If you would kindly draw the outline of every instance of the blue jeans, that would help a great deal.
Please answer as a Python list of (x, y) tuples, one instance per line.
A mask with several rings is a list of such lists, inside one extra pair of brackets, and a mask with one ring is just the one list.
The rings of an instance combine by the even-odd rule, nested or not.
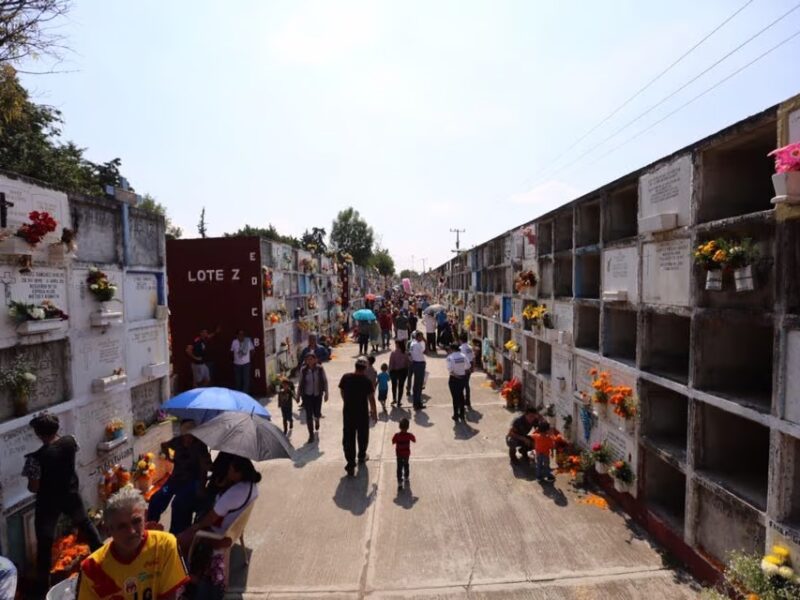
[(536, 457), (536, 475), (537, 479), (546, 478), (551, 477), (551, 473), (549, 459), (549, 454), (541, 454), (537, 452)]
[(416, 408), (422, 406), (422, 390), (424, 379), (426, 363), (423, 361), (411, 362), (411, 371), (413, 378), (413, 404)]
[(246, 393), (249, 393), (250, 385), (250, 363), (243, 365), (238, 365), (234, 364), (234, 388), (239, 391)]
[(180, 483), (174, 483), (170, 478), (159, 491), (154, 494), (150, 501), (147, 512), (147, 521), (159, 521), (162, 514), (172, 502), (172, 510), (170, 532), (175, 535), (180, 534), (191, 526), (198, 503), (198, 496), (199, 482), (191, 481)]
[(391, 330), (382, 330), (382, 345), (384, 349), (388, 347), (391, 339)]

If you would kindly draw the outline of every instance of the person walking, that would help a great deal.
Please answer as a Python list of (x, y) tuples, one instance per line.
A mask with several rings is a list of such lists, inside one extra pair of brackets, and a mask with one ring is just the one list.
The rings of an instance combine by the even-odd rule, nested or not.
[(408, 333), (409, 339), (413, 341), (416, 336), (418, 321), (417, 317), (415, 313), (409, 313), (408, 318)]
[(548, 422), (543, 419), (539, 421), (533, 434), (534, 447), (536, 454), (536, 476), (537, 480), (541, 481), (545, 480), (550, 481), (554, 480), (550, 467), (550, 456), (555, 444)]
[(372, 353), (379, 353), (379, 345), (381, 341), (381, 328), (379, 322), (376, 320), (369, 322), (370, 327), (369, 332), (370, 340), (370, 344), (372, 347)]
[(453, 414), (452, 419), (456, 422), (466, 422), (464, 402), (464, 386), (466, 379), (466, 372), (469, 365), (469, 361), (465, 355), (461, 353), (457, 344), (451, 344), (448, 349), (448, 354), (446, 360), (447, 369), (449, 374), (449, 379), (448, 383), (451, 394), (453, 407)]
[(469, 368), (467, 369), (464, 386), (464, 393), (465, 407), (467, 410), (471, 410), (471, 400), (470, 379), (475, 366), (475, 357), (474, 352), (469, 342), (467, 331), (462, 333), (460, 337), (461, 344), (459, 347), (460, 352), (466, 356), (469, 362)]
[(394, 321), (395, 333), (395, 339), (398, 341), (406, 341), (409, 337), (409, 321), (405, 310), (399, 312)]
[(422, 390), (424, 382), (426, 363), (425, 353), (426, 351), (426, 346), (421, 332), (417, 332), (416, 337), (410, 348), (411, 374), (413, 378), (413, 406), (416, 411), (424, 408), (422, 401)]
[(397, 469), (398, 491), (402, 491), (404, 480), (407, 486), (410, 478), (410, 467), (409, 463), (411, 451), (411, 444), (416, 442), (415, 436), (409, 432), (410, 423), (408, 418), (402, 418), (399, 423), (399, 432), (395, 433), (392, 439), (392, 444), (395, 445), (397, 465)]
[(304, 363), (307, 353), (313, 353), (316, 355), (317, 359), (320, 364), (326, 361), (330, 358), (330, 353), (327, 348), (318, 344), (318, 340), (317, 335), (312, 333), (308, 335), (307, 345), (301, 352), (300, 360)]
[(328, 399), (328, 383), (324, 368), (319, 364), (315, 353), (311, 352), (306, 355), (304, 364), (301, 368), (299, 375), (297, 387), (297, 396), (302, 397), (304, 409), (306, 413), (306, 422), (309, 435), (308, 444), (315, 442), (315, 430), (318, 436), (323, 398), (326, 403)]
[(196, 423), (192, 420), (183, 420), (180, 425), (180, 434), (172, 439), (161, 444), (162, 455), (169, 456), (172, 450), (173, 471), (166, 483), (151, 497), (147, 512), (148, 521), (157, 522), (168, 506), (172, 503), (170, 532), (177, 535), (190, 527), (199, 503), (199, 493), (205, 486), (209, 469), (212, 463), (208, 447), (190, 433)]
[(364, 464), (369, 458), (367, 454), (369, 438), (370, 417), (373, 422), (377, 422), (377, 412), (373, 385), (365, 374), (368, 364), (366, 358), (361, 357), (356, 360), (354, 372), (343, 375), (339, 383), (339, 387), (343, 401), (343, 450), (346, 462), (345, 470), (349, 476), (353, 476), (356, 464)]
[(233, 341), (231, 347), (231, 351), (233, 355), (234, 375), (234, 389), (245, 393), (249, 393), (250, 385), (251, 357), (251, 353), (254, 349), (253, 341), (247, 336), (242, 328), (237, 331), (237, 336)]
[(390, 355), (389, 360), (389, 373), (391, 382), (392, 396), (392, 406), (401, 407), (403, 392), (408, 373), (410, 362), (406, 350), (406, 342), (398, 339), (395, 343), (395, 348)]
[(62, 514), (68, 516), (73, 526), (77, 528), (92, 550), (102, 547), (102, 540), (95, 526), (89, 518), (79, 491), (79, 482), (75, 467), (78, 444), (72, 435), (58, 436), (60, 424), (57, 415), (44, 412), (30, 420), (31, 428), (42, 443), (40, 448), (25, 456), (25, 463), (21, 474), (28, 479), (27, 489), (35, 495), (34, 525), (37, 544), (36, 561), (37, 591), (43, 594), (48, 590), (52, 558), (51, 551), (59, 518)]
[(278, 405), (281, 410), (283, 425), (283, 434), (288, 435), (293, 428), (293, 402), (296, 398), (294, 387), (289, 379), (284, 376), (280, 376), (278, 396)]
[(114, 598), (126, 598), (175, 600), (179, 589), (190, 581), (174, 535), (161, 531), (145, 529), (147, 504), (139, 491), (131, 487), (124, 487), (109, 498), (103, 510), (104, 525), (111, 536), (111, 541), (100, 547), (81, 563), (76, 596), (77, 600), (102, 600)]
[(368, 354), (369, 350), (370, 330), (370, 325), (369, 321), (363, 320), (358, 322), (358, 332), (359, 354), (364, 355)]
[(436, 336), (437, 326), (435, 317), (432, 313), (428, 312), (423, 315), (423, 321), (426, 333), (426, 341), (427, 351), (436, 355), (436, 342), (437, 334)]
[(386, 401), (388, 397), (390, 377), (388, 370), (388, 363), (383, 363), (380, 367), (381, 371), (377, 374), (377, 378), (378, 400), (382, 407), (383, 412), (386, 412)]
[(383, 308), (381, 311), (378, 319), (381, 331), (382, 350), (388, 349), (392, 330), (393, 322), (391, 313), (387, 308)]

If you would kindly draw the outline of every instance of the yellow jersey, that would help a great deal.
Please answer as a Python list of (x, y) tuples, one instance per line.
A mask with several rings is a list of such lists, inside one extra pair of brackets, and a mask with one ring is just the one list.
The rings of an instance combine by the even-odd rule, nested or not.
[(171, 534), (159, 531), (146, 531), (139, 552), (131, 561), (122, 561), (115, 555), (111, 542), (107, 543), (82, 562), (78, 587), (77, 600), (157, 600), (171, 594), (189, 580), (186, 568), (178, 549), (176, 538)]

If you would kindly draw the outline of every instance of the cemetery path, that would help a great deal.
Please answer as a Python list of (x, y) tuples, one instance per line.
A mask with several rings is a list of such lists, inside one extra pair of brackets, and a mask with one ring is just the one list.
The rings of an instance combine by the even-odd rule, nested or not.
[[(297, 459), (261, 463), (261, 492), (244, 538), (251, 564), (245, 567), (240, 547), (233, 550), (229, 598), (358, 598), (455, 600), (460, 598), (555, 600), (599, 598), (665, 600), (696, 598), (697, 589), (688, 577), (666, 566), (660, 553), (647, 536), (621, 513), (587, 502), (587, 493), (574, 488), (568, 475), (558, 475), (555, 484), (539, 484), (527, 466), (511, 468), (504, 440), (512, 416), (481, 372), (472, 377), (473, 409), (466, 424), (454, 425), (443, 353), (429, 358), (428, 409), (415, 414), (406, 407), (382, 414), (370, 431), (369, 460), (353, 479), (346, 477), (341, 446), (342, 404), (337, 385), (342, 374), (352, 369), (358, 346), (349, 343), (335, 348), (333, 360), (325, 365), (332, 390), (329, 402), (324, 405), (319, 442), (308, 444), (304, 421), (296, 416), (292, 439), (298, 450)], [(396, 464), (391, 438), (401, 417), (409, 417), (417, 442), (412, 449), (410, 487), (398, 493), (395, 472)], [(268, 405), (279, 425), (280, 413), (273, 399)], [(376, 367), (389, 360), (387, 352), (378, 355)]]

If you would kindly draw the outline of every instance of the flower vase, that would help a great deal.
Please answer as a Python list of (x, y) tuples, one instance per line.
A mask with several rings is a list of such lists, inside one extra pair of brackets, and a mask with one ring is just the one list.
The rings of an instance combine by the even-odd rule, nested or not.
[(605, 475), (608, 471), (608, 465), (599, 462), (595, 462), (594, 466), (597, 473), (601, 475)]
[(776, 173), (772, 175), (772, 180), (775, 191), (775, 197), (772, 203), (784, 202), (792, 204), (800, 202), (800, 171), (794, 171), (792, 172)]
[(29, 406), (27, 393), (22, 392), (18, 392), (13, 398), (13, 413), (15, 417), (19, 417), (27, 415)]
[(614, 478), (613, 484), (616, 491), (620, 493), (628, 493), (631, 485), (619, 479)]
[(734, 278), (736, 291), (739, 292), (751, 291), (755, 289), (753, 273), (751, 264), (734, 270)]
[(134, 484), (136, 489), (140, 491), (143, 495), (150, 489), (151, 485), (151, 478), (148, 476), (141, 476), (136, 478)]
[(111, 440), (116, 440), (122, 438), (124, 434), (124, 430), (122, 429), (115, 429), (111, 435)]
[(722, 271), (718, 269), (712, 269), (707, 271), (705, 289), (709, 291), (722, 291)]

